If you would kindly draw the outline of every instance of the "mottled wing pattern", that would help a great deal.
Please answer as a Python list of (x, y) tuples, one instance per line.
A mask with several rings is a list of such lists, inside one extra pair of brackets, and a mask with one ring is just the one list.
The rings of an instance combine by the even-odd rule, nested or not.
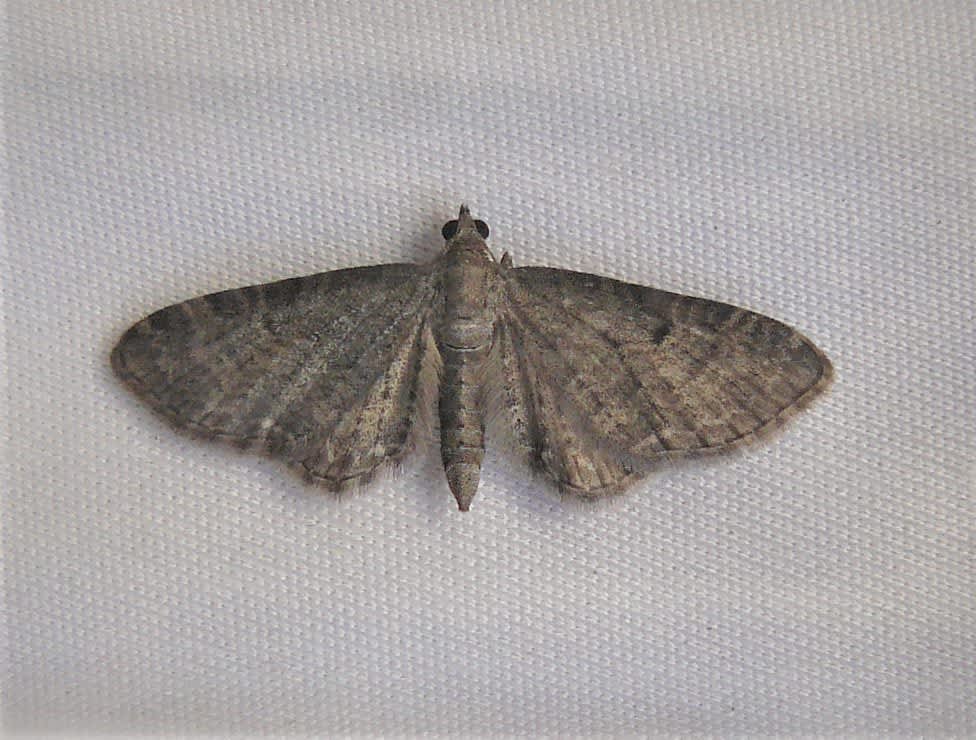
[(526, 267), (505, 271), (506, 300), (496, 345), (501, 365), (502, 390), (517, 436), (536, 464), (565, 491), (588, 497), (618, 492), (664, 459), (719, 452), (744, 444), (783, 422), (827, 387), (832, 373), (829, 361), (811, 342), (785, 324), (742, 308), (582, 273), (539, 267)]
[(406, 452), (418, 391), (418, 379), (430, 332), (426, 321), (434, 290), (428, 269), (413, 264), (393, 264), (335, 271), (207, 295), (159, 310), (128, 329), (111, 355), (113, 368), (132, 390), (176, 426), (206, 437), (226, 438), (242, 446), (259, 445), (315, 481), (335, 490), (364, 478), (382, 464), (399, 460)]

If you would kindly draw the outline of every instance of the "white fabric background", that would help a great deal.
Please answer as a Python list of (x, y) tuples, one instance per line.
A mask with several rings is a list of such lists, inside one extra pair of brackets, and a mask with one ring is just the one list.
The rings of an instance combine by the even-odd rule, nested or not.
[[(417, 2), (386, 3), (140, 2), (9, 2), (5, 149), (8, 183), (2, 281), (5, 380), (3, 502), (5, 656), (2, 677), (6, 728), (59, 732), (360, 733), (467, 732), (976, 733), (975, 519), (976, 365), (976, 12), (972, 3), (631, 3)], [(813, 337), (836, 363), (836, 387), (776, 441), (726, 460), (670, 469), (624, 496), (594, 508), (564, 503), (504, 453), (490, 451), (472, 512), (460, 516), (446, 487), (434, 444), (412, 457), (400, 475), (338, 500), (307, 488), (272, 462), (176, 435), (114, 381), (106, 357), (122, 330), (153, 309), (219, 289), (352, 265), (431, 258), (441, 246), (439, 229), (463, 200), (493, 227), (492, 246), (517, 261), (589, 271), (744, 305), (783, 319)]]

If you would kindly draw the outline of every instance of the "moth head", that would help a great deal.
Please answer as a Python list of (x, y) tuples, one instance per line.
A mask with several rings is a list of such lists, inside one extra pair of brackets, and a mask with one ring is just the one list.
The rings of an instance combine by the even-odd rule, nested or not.
[(488, 238), (489, 234), (489, 227), (484, 221), (473, 219), (470, 215), (469, 208), (465, 205), (461, 205), (459, 212), (458, 218), (445, 223), (442, 229), (442, 234), (445, 240), (449, 242), (457, 238), (462, 238), (466, 236), (476, 234), (483, 240)]

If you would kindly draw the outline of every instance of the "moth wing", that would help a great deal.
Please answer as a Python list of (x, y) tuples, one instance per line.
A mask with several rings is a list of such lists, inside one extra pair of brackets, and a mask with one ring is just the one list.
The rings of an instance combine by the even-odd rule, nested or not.
[(241, 446), (259, 445), (315, 482), (335, 490), (368, 477), (376, 468), (406, 455), (425, 354), (430, 346), (427, 319), (433, 300), (433, 285), (428, 271), (420, 265), (393, 264), (334, 271), (211, 294), (165, 308), (136, 323), (122, 337), (110, 357), (115, 372), (137, 395), (176, 426), (206, 437), (225, 438)]
[(505, 297), (496, 345), (501, 368), (501, 392), (517, 437), (535, 463), (564, 490), (587, 498), (618, 492), (666, 459), (717, 453), (745, 444), (784, 422), (827, 388), (833, 371), (825, 355), (805, 337), (779, 321), (732, 305), (662, 291), (593, 275), (543, 267), (526, 267), (504, 271)]

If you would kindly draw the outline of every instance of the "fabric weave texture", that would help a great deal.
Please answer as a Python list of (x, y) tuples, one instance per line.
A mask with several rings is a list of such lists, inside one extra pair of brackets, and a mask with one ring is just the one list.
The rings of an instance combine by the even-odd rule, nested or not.
[[(59, 733), (362, 734), (976, 733), (976, 371), (976, 8), (967, 2), (779, 4), (609, 2), (177, 3), (91, 0), (72, 4), (8, 2), (4, 145), (7, 190), (0, 290), (2, 345), (3, 723), (7, 730)], [(339, 498), (310, 488), (269, 460), (180, 436), (128, 394), (110, 371), (108, 355), (123, 330), (152, 310), (207, 292), (344, 267), (432, 258), (443, 243), (439, 231), (463, 201), (493, 229), (488, 245), (516, 262), (585, 271), (744, 306), (794, 325), (822, 348), (836, 365), (835, 387), (773, 442), (718, 460), (672, 467), (610, 502), (586, 506), (565, 501), (490, 441), (479, 493), (469, 514), (457, 513), (432, 440), (395, 473)]]

